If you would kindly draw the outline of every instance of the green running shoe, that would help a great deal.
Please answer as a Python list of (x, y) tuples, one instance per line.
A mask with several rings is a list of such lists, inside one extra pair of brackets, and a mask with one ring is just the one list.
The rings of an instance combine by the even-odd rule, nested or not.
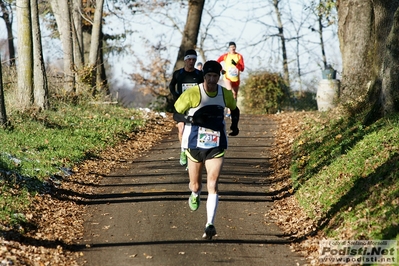
[(187, 156), (185, 152), (186, 151), (182, 151), (180, 155), (180, 164), (183, 166), (187, 165)]
[(211, 240), (213, 236), (215, 236), (217, 234), (214, 225), (210, 224), (207, 224), (205, 230), (205, 231), (202, 237), (204, 239)]
[(198, 196), (193, 195), (195, 194), (191, 194), (188, 200), (188, 202), (189, 206), (192, 211), (196, 211), (199, 207), (200, 203), (200, 197)]

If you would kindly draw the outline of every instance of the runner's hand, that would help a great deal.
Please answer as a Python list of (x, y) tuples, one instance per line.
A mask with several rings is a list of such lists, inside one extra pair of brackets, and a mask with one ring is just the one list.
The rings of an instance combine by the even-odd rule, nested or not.
[(239, 130), (238, 127), (232, 127), (231, 125), (230, 129), (232, 130), (229, 134), (229, 136), (237, 136), (239, 134)]
[(237, 64), (234, 60), (233, 58), (231, 61), (231, 62), (235, 67)]

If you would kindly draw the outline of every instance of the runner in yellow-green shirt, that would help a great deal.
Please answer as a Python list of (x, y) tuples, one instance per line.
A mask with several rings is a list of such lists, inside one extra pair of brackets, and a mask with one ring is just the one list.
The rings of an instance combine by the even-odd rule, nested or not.
[(202, 176), (203, 168), (206, 167), (207, 179), (207, 186), (208, 196), (206, 205), (207, 211), (207, 222), (205, 226), (204, 239), (212, 239), (216, 234), (216, 230), (214, 225), (214, 221), (218, 204), (218, 182), (224, 159), (225, 150), (228, 146), (226, 128), (225, 130), (224, 110), (227, 106), (231, 111), (231, 128), (230, 136), (235, 136), (239, 134), (238, 124), (240, 113), (235, 100), (231, 91), (217, 84), (220, 78), (222, 67), (217, 61), (208, 61), (203, 65), (204, 82), (188, 89), (178, 98), (174, 106), (177, 113), (174, 114), (174, 119), (185, 123), (183, 134), (183, 141), (182, 145), (187, 148), (186, 152), (188, 159), (189, 187), (191, 194), (188, 201), (190, 209), (194, 211), (197, 210), (200, 204), (200, 195), (202, 187)]

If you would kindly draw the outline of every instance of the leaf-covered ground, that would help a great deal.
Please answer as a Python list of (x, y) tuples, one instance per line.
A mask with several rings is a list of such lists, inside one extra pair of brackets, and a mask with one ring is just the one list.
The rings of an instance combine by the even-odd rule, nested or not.
[[(10, 228), (0, 224), (1, 233), (0, 240), (0, 265), (78, 265), (77, 260), (82, 254), (76, 250), (74, 245), (82, 238), (85, 212), (85, 204), (84, 194), (90, 194), (93, 188), (100, 180), (102, 176), (106, 175), (116, 167), (123, 168), (127, 162), (144, 153), (160, 141), (165, 133), (173, 129), (175, 124), (169, 116), (166, 120), (160, 116), (154, 115), (148, 122), (147, 126), (136, 132), (131, 133), (127, 139), (116, 147), (105, 151), (96, 158), (88, 160), (72, 169), (65, 171), (64, 175), (55, 180), (49, 180), (49, 187), (48, 192), (35, 196), (30, 212), (25, 214), (27, 222), (19, 227)], [(275, 180), (281, 180), (271, 189), (282, 192), (276, 198), (275, 205), (270, 214), (285, 233), (290, 235), (295, 239), (301, 239), (291, 247), (308, 258), (310, 264), (317, 265), (318, 236), (315, 232), (313, 221), (306, 217), (295, 199), (291, 194), (290, 177), (291, 148), (294, 140), (301, 131), (300, 123), (305, 115), (312, 115), (307, 113), (288, 113), (269, 116), (279, 122), (279, 127), (275, 134), (275, 143), (273, 164)]]
[(292, 154), (292, 145), (295, 140), (305, 128), (302, 122), (310, 117), (314, 116), (314, 113), (300, 112), (295, 113), (289, 113), (276, 115), (272, 117), (278, 120), (279, 124), (279, 128), (275, 134), (275, 145), (273, 151), (273, 161), (274, 171), (273, 175), (276, 180), (281, 180), (272, 188), (277, 191), (284, 191), (277, 196), (272, 209), (269, 214), (273, 217), (276, 223), (287, 235), (291, 236), (293, 242), (291, 247), (294, 251), (299, 253), (307, 259), (309, 265), (319, 265), (318, 258), (318, 254), (319, 240), (323, 237), (321, 233), (316, 231), (316, 227), (313, 220), (309, 218), (299, 204), (295, 197), (291, 194), (293, 191), (290, 178), (291, 174), (290, 169)]

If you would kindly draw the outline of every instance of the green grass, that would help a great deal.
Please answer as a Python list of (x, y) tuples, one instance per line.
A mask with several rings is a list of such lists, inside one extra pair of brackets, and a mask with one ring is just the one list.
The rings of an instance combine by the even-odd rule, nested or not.
[(298, 200), (311, 217), (317, 221), (319, 230), (323, 230), (327, 237), (334, 238), (350, 237), (354, 239), (379, 239), (388, 240), (399, 239), (399, 115), (393, 116), (381, 119), (370, 126), (362, 126), (363, 117), (330, 117), (325, 113), (320, 113), (317, 118), (305, 122), (307, 128), (297, 140), (294, 146), (292, 168), (292, 177)]
[(11, 223), (18, 222), (18, 214), (28, 207), (30, 202), (29, 198), (37, 193), (42, 189), (44, 181), (47, 177), (60, 172), (60, 167), (70, 167), (86, 159), (94, 157), (101, 151), (115, 144), (126, 137), (126, 133), (134, 131), (145, 123), (141, 111), (114, 106), (100, 105), (88, 105), (76, 106), (62, 105), (53, 110), (39, 113), (12, 113), (9, 117), (12, 127), (8, 129), (0, 129), (0, 223)]

